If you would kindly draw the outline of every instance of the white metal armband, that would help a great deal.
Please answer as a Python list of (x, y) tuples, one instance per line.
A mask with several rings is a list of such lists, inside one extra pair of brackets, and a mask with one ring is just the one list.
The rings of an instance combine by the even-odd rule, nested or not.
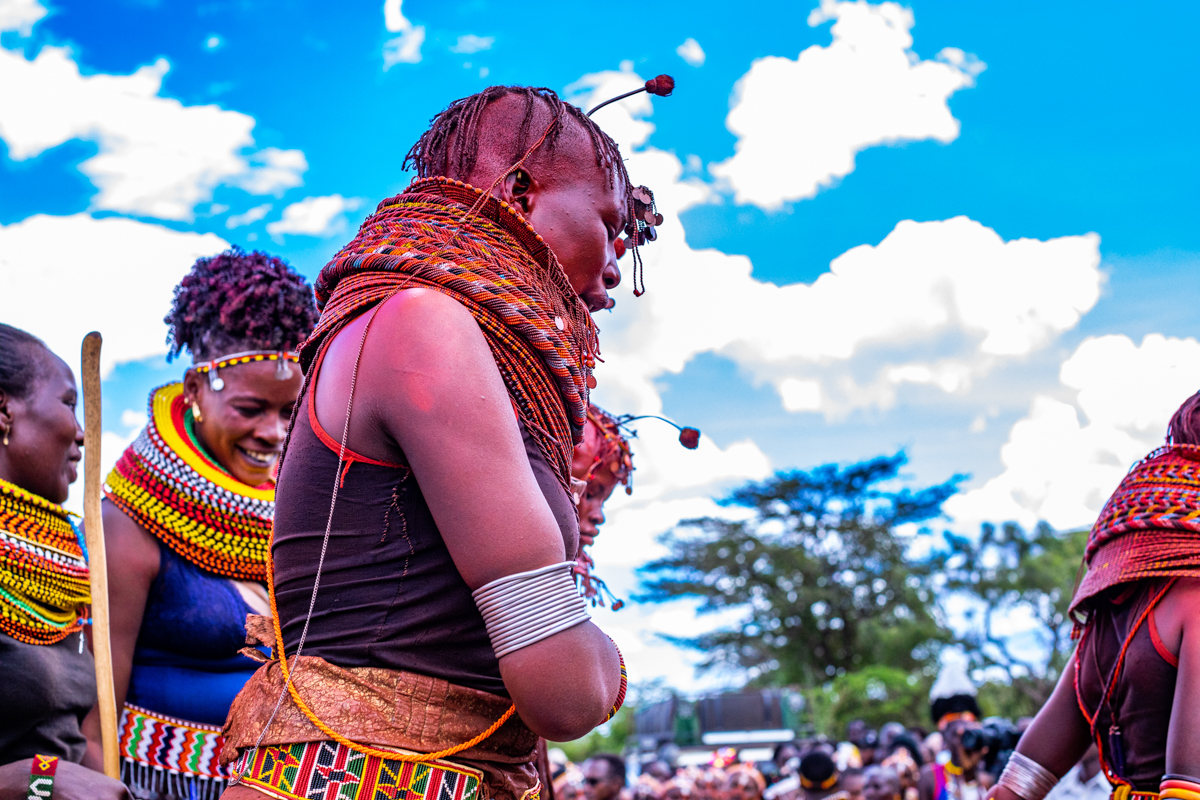
[(477, 589), (472, 595), (481, 613), (497, 659), (532, 644), (591, 619), (585, 601), (577, 589), (573, 575), (574, 561), (568, 561), (499, 578)]
[(1024, 755), (1013, 751), (997, 785), (1007, 787), (1023, 800), (1042, 800), (1057, 783), (1058, 779), (1046, 768)]

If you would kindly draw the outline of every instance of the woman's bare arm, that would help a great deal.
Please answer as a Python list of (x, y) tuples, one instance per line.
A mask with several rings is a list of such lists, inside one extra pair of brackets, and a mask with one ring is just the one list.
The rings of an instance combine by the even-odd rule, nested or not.
[(1169, 591), (1155, 611), (1159, 631), (1167, 648), (1178, 655), (1178, 665), (1174, 698), (1168, 733), (1166, 756), (1166, 772), (1200, 779), (1200, 720), (1196, 713), (1200, 699), (1200, 603), (1200, 580), (1189, 578), (1179, 580)]
[[(416, 289), (402, 292), (381, 306), (365, 344), (356, 392), (354, 417), (367, 413), (394, 439), (408, 461), (459, 572), (472, 590), (503, 576), (567, 560), (567, 546), (528, 463), (512, 405), (487, 342), (473, 317), (461, 304), (438, 292)], [(602, 721), (619, 691), (619, 662), (611, 641), (591, 623), (582, 624), (502, 658), (501, 675), (522, 719), (539, 735), (558, 741), (579, 737)], [(343, 426), (347, 363), (352, 364), (366, 320), (358, 319), (337, 336), (323, 365), (318, 394), (318, 416), (333, 436), (339, 437)], [(351, 441), (361, 427), (352, 420)]]
[[(1074, 689), (1075, 657), (1073, 653), (1051, 696), (1019, 741), (1016, 751), (1035, 761), (1060, 778), (1078, 762), (1091, 743), (1090, 729), (1078, 706)], [(989, 800), (1020, 800), (1015, 794), (1005, 787), (997, 785), (988, 794)]]

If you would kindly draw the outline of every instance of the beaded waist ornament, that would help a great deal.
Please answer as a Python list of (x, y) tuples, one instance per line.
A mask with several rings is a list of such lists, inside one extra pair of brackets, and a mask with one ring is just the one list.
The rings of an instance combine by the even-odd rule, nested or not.
[(127, 703), (121, 717), (118, 735), (122, 782), (133, 789), (138, 797), (156, 794), (200, 800), (217, 800), (227, 786), (230, 770), (219, 765), (218, 758), (223, 743), (220, 728), (200, 725), (158, 714)]
[(89, 572), (84, 551), (67, 510), (0, 479), (0, 630), (21, 642), (37, 645), (53, 644), (82, 629), (90, 602)]
[(182, 383), (173, 383), (155, 390), (150, 397), (150, 422), (122, 455), (106, 482), (105, 495), (130, 517), (182, 557), (211, 573), (241, 580), (266, 581), (266, 558), (274, 511), (274, 489), (252, 487), (231, 476), (204, 452), (192, 432), (190, 412), (184, 403)]
[[(290, 745), (264, 746), (245, 750), (234, 765), (242, 783), (264, 789), (270, 796), (300, 800), (375, 800), (385, 798), (408, 800), (479, 800), (482, 773), (464, 766), (444, 761), (422, 762), (393, 760), (361, 752), (332, 741), (317, 741)], [(537, 800), (538, 792), (534, 790), (522, 800)]]

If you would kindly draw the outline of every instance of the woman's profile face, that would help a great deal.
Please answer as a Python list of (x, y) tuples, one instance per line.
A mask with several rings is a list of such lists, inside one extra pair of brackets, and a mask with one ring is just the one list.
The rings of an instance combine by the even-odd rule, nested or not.
[(7, 418), (8, 445), (0, 447), (0, 478), (51, 502), (61, 504), (67, 500), (70, 485), (77, 479), (79, 462), (82, 456), (83, 430), (76, 416), (78, 393), (73, 373), (63, 360), (47, 350), (38, 347), (39, 370), (24, 398), (2, 397), (0, 404)]
[(251, 486), (261, 486), (271, 481), (286, 437), (287, 429), (302, 380), (300, 370), (292, 364), (289, 378), (279, 380), (276, 360), (247, 363), (221, 369), (220, 376), (224, 383), (222, 391), (213, 391), (205, 375), (189, 370), (184, 379), (184, 401), (199, 408), (199, 417), (195, 423), (196, 433), (201, 443), (211, 456), (236, 479)]
[(598, 166), (589, 135), (579, 129), (564, 133), (551, 159), (525, 173), (527, 180), (509, 179), (506, 189), (510, 201), (523, 211), (524, 216), (555, 254), (575, 291), (592, 312), (611, 307), (607, 291), (620, 284), (621, 274), (617, 265), (616, 240), (622, 236), (628, 217), (625, 182)]
[(605, 521), (603, 506), (612, 493), (618, 481), (612, 470), (606, 465), (601, 465), (594, 471), (578, 504), (580, 540), (580, 545), (591, 545), (599, 533), (598, 529)]

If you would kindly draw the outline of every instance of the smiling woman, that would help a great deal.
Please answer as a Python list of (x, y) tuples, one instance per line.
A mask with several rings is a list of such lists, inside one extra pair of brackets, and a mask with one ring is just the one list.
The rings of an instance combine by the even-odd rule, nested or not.
[[(226, 774), (215, 762), (221, 746), (219, 733), (232, 700), (258, 664), (242, 654), (246, 614), (268, 610), (265, 588), (267, 549), (274, 512), (274, 476), (301, 381), (294, 351), (309, 333), (317, 317), (311, 289), (297, 273), (276, 257), (235, 249), (212, 258), (200, 259), (176, 289), (173, 307), (165, 320), (171, 327), (172, 358), (187, 349), (194, 361), (181, 381), (161, 387), (150, 395), (150, 423), (121, 457), (107, 481), (104, 517), (112, 614), (112, 645), (118, 707), (123, 705), (121, 740), (123, 778), (139, 797), (216, 797), (224, 787)], [(91, 739), (99, 735), (95, 713), (84, 725)], [(171, 744), (177, 740), (189, 743), (181, 749)]]
[(117, 798), (125, 794), (122, 786), (77, 764), (100, 765), (88, 757), (88, 745), (80, 724), (96, 700), (93, 660), (83, 641), (90, 600), (88, 568), (82, 541), (62, 503), (76, 477), (84, 434), (74, 413), (78, 394), (73, 371), (35, 336), (0, 323), (0, 671), (4, 676), (0, 691), (0, 796), (24, 796), (35, 764), (58, 759), (51, 784), (55, 798)]

